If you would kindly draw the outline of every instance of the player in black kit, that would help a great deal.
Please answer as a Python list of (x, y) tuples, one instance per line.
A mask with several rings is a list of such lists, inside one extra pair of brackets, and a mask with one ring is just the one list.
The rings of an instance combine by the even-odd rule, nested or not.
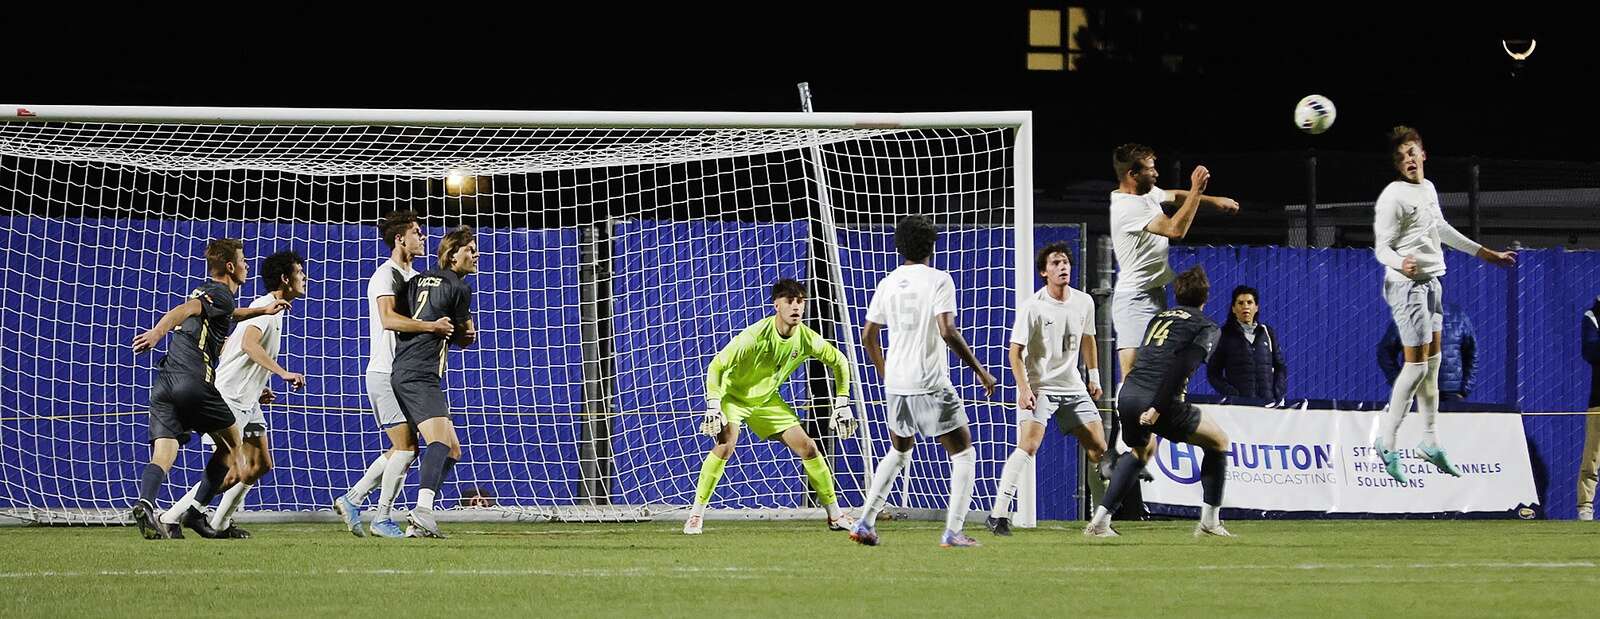
[(1225, 432), (1185, 399), (1189, 376), (1213, 353), (1221, 329), (1201, 312), (1210, 288), (1203, 267), (1196, 266), (1177, 276), (1174, 288), (1178, 307), (1157, 313), (1147, 325), (1135, 362), (1118, 395), (1117, 409), (1124, 442), (1134, 450), (1121, 455), (1107, 491), (1083, 533), (1095, 537), (1113, 537), (1118, 534), (1110, 527), (1111, 515), (1120, 506), (1121, 498), (1138, 482), (1137, 475), (1155, 451), (1154, 434), (1174, 442), (1183, 442), (1201, 447), (1204, 453), (1200, 468), (1204, 502), (1195, 536), (1233, 537), (1221, 524), (1219, 516), (1224, 483), (1229, 440)]
[[(161, 488), (175, 460), (180, 444), (188, 441), (190, 431), (211, 434), (219, 446), (225, 445), (234, 456), (225, 461), (212, 461), (205, 470), (206, 480), (220, 490), (236, 478), (236, 471), (243, 468), (240, 429), (235, 426), (235, 415), (214, 385), (216, 364), (233, 322), (282, 311), (289, 305), (285, 301), (257, 308), (237, 308), (236, 294), (249, 274), (241, 240), (219, 238), (208, 243), (205, 253), (210, 279), (189, 293), (185, 302), (167, 312), (153, 328), (133, 338), (133, 349), (137, 353), (153, 349), (170, 331), (174, 336), (152, 389), (148, 437), (152, 447), (151, 460), (141, 476), (140, 497), (132, 509), (132, 517), (145, 539), (182, 538), (181, 526), (160, 524), (155, 506)], [(185, 514), (188, 519), (202, 514)]]
[(391, 380), (395, 396), (409, 424), (421, 433), (426, 444), (419, 469), (421, 479), (416, 507), (409, 514), (408, 521), (414, 534), (431, 537), (446, 537), (439, 530), (433, 511), (433, 501), (461, 454), (460, 444), (451, 421), (448, 403), (441, 385), (449, 343), (463, 348), (476, 342), (477, 330), (469, 314), (472, 290), (462, 278), (477, 271), (479, 254), (472, 227), (462, 226), (446, 234), (440, 245), (438, 267), (412, 278), (397, 290), (395, 311), (426, 323), (447, 316), (458, 328), (452, 336), (445, 338), (430, 332), (398, 333)]

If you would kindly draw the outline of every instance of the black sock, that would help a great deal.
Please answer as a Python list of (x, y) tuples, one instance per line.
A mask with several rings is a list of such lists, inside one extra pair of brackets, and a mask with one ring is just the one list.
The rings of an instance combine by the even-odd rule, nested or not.
[(453, 471), (454, 466), (457, 464), (458, 460), (454, 458), (446, 457), (441, 479), (441, 486), (443, 481), (448, 480)]
[(1204, 504), (1212, 506), (1220, 506), (1222, 501), (1226, 467), (1226, 453), (1218, 451), (1204, 450), (1201, 466), (1201, 481)]
[(140, 498), (148, 502), (153, 506), (156, 502), (162, 486), (167, 476), (167, 471), (156, 464), (150, 462), (143, 471), (140, 486)]
[(437, 494), (442, 485), (447, 467), (450, 462), (448, 446), (440, 442), (431, 442), (426, 448), (419, 467), (420, 477), (420, 488), (432, 490)]
[(1138, 481), (1138, 475), (1143, 466), (1135, 454), (1130, 451), (1120, 455), (1117, 460), (1111, 481), (1101, 502), (1101, 506), (1113, 513), (1118, 511), (1123, 497)]
[(223, 452), (214, 452), (206, 465), (203, 479), (200, 483), (196, 495), (197, 506), (203, 508), (209, 505), (219, 492), (224, 490), (223, 485), (230, 468), (229, 455)]

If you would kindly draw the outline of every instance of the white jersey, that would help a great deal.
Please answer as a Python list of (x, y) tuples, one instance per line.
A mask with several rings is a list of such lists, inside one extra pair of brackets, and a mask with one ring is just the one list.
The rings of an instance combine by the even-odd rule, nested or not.
[(1079, 370), (1079, 355), (1082, 337), (1096, 335), (1094, 300), (1086, 293), (1067, 287), (1064, 301), (1058, 301), (1050, 296), (1047, 289), (1041, 289), (1020, 307), (1009, 342), (1023, 346), (1023, 362), (1030, 389), (1037, 394), (1063, 395), (1088, 394)]
[(869, 304), (866, 320), (889, 327), (890, 344), (885, 362), (885, 388), (889, 395), (915, 395), (937, 392), (952, 388), (948, 351), (940, 337), (937, 316), (956, 311), (954, 282), (949, 274), (923, 264), (901, 265), (880, 282)]
[(1410, 256), (1415, 259), (1418, 272), (1415, 280), (1424, 281), (1444, 275), (1446, 271), (1442, 243), (1470, 254), (1476, 254), (1481, 245), (1467, 238), (1444, 220), (1437, 191), (1431, 182), (1425, 179), (1415, 184), (1402, 181), (1391, 182), (1380, 195), (1375, 205), (1374, 238), (1376, 258), (1387, 268), (1385, 280), (1401, 282), (1412, 280), (1401, 272), (1404, 257)]
[[(283, 319), (284, 313), (258, 316), (237, 324), (223, 346), (217, 368), (215, 385), (225, 401), (237, 412), (254, 410), (259, 405), (259, 398), (271, 375), (270, 371), (249, 358), (242, 345), (248, 327), (256, 327), (262, 332), (258, 341), (268, 357), (277, 357), (281, 347)], [(271, 293), (257, 298), (250, 304), (251, 308), (267, 307), (277, 300)]]
[(368, 306), (370, 337), (370, 359), (366, 371), (387, 374), (391, 372), (397, 342), (395, 333), (384, 328), (380, 314), (378, 302), (381, 297), (395, 295), (398, 287), (416, 275), (416, 271), (408, 264), (402, 265), (389, 258), (382, 263), (369, 281), (366, 297)]
[(1168, 263), (1169, 241), (1166, 237), (1149, 232), (1144, 228), (1162, 212), (1161, 204), (1167, 200), (1167, 192), (1154, 186), (1149, 193), (1139, 196), (1115, 191), (1111, 193), (1110, 220), (1113, 247), (1118, 269), (1115, 291), (1136, 292), (1164, 286), (1176, 277)]

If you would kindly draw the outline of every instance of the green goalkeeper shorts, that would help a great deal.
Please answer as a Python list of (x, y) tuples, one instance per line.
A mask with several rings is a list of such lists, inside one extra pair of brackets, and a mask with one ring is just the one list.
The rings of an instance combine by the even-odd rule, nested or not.
[(772, 438), (793, 427), (800, 425), (799, 419), (791, 408), (780, 396), (774, 394), (765, 401), (757, 405), (750, 405), (740, 401), (729, 399), (723, 401), (722, 406), (724, 415), (730, 424), (743, 424), (763, 440)]

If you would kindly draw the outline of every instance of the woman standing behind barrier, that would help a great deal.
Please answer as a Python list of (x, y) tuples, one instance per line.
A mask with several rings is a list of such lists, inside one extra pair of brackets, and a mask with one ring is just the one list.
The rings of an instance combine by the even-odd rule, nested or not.
[(1207, 363), (1207, 378), (1213, 388), (1222, 395), (1264, 399), (1273, 402), (1281, 402), (1286, 397), (1287, 371), (1277, 334), (1265, 324), (1259, 322), (1259, 295), (1256, 289), (1241, 284), (1233, 290), (1230, 316), (1223, 325), (1217, 349)]

